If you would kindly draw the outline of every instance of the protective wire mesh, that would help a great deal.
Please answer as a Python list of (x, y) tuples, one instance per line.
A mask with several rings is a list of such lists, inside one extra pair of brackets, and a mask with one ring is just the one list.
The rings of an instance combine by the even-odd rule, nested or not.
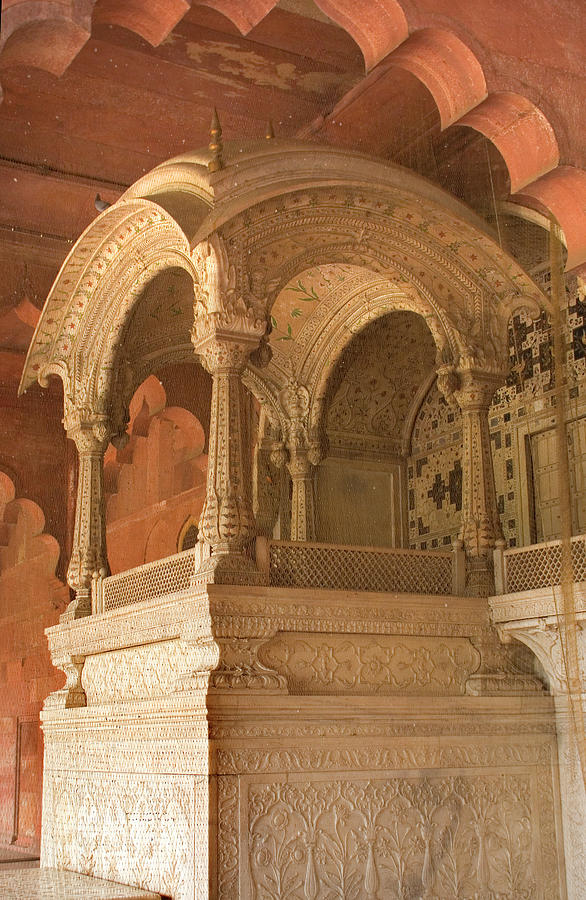
[(189, 549), (178, 554), (137, 567), (106, 578), (102, 586), (103, 610), (106, 611), (124, 607), (131, 604), (181, 591), (189, 587), (191, 578), (196, 572), (196, 549)]
[[(510, 593), (538, 589), (561, 584), (562, 562), (562, 541), (552, 541), (521, 548), (513, 548), (505, 551), (506, 592)], [(571, 539), (572, 580), (576, 582), (586, 581), (586, 538), (578, 536)]]
[(352, 590), (382, 592), (397, 591), (413, 593), (452, 594), (452, 570), (454, 554), (450, 552), (400, 550), (381, 548), (364, 548), (314, 543), (282, 542), (270, 542), (270, 582), (272, 586), (293, 587), (310, 587), (337, 590)]
[(563, 272), (563, 260), (559, 226), (552, 218), (550, 233), (550, 250), (552, 317), (554, 348), (556, 410), (555, 422), (559, 472), (561, 526), (561, 587), (559, 591), (554, 590), (562, 655), (566, 676), (566, 682), (574, 736), (576, 742), (583, 778), (586, 785), (586, 746), (578, 638), (578, 627), (575, 608), (573, 562), (572, 557), (572, 525), (568, 447), (566, 400), (567, 383), (565, 362), (566, 356), (562, 327), (562, 310), (565, 300), (565, 284)]

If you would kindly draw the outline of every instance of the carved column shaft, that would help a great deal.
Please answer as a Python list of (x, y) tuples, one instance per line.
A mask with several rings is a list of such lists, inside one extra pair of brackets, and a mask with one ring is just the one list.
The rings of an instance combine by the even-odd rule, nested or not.
[(94, 572), (108, 573), (106, 535), (103, 461), (104, 453), (109, 441), (109, 429), (104, 421), (71, 421), (71, 417), (65, 422), (68, 435), (76, 444), (79, 457), (79, 468), (73, 544), (67, 575), (67, 583), (75, 591), (76, 597), (62, 616), (62, 622), (91, 614), (91, 586)]
[(488, 412), (493, 394), (500, 382), (499, 378), (491, 374), (472, 371), (460, 372), (460, 388), (454, 393), (462, 413), (463, 444), (462, 453), (463, 484), (462, 489), (462, 523), (460, 535), (463, 542), (468, 564), (467, 593), (486, 595), (493, 591), (494, 581), (492, 562), (492, 552), (497, 541), (503, 538), (497, 509), (488, 420)]
[[(285, 441), (280, 451), (283, 462), (287, 460), (287, 466), (292, 482), (291, 519), (291, 527), (290, 540), (295, 541), (315, 541), (315, 502), (313, 469), (318, 463), (321, 457), (321, 450), (319, 442), (311, 437), (309, 426), (309, 411), (310, 399), (308, 389), (294, 378), (292, 378), (280, 393), (279, 398), (287, 419), (284, 437)], [(288, 453), (288, 459), (285, 453), (285, 447)]]
[[(245, 472), (246, 461), (243, 442), (242, 386), (241, 377), (250, 355), (254, 353), (256, 365), (266, 364), (270, 358), (270, 349), (266, 341), (268, 298), (249, 290), (241, 294), (236, 289), (234, 266), (230, 262), (225, 244), (220, 235), (214, 233), (195, 247), (193, 259), (198, 278), (195, 292), (194, 323), (191, 336), (194, 349), (213, 379), (206, 498), (201, 518), (201, 529), (204, 540), (211, 548), (211, 556), (204, 563), (195, 578), (196, 583), (255, 584), (260, 582), (261, 576), (255, 565), (243, 552), (247, 543), (256, 533), (250, 494), (245, 483), (250, 474)], [(255, 291), (263, 292), (255, 279)]]
[(291, 532), (291, 541), (315, 541), (315, 502), (313, 476), (313, 466), (309, 458), (309, 451), (295, 448), (290, 451), (290, 458), (287, 465), (292, 481)]
[(255, 536), (255, 525), (252, 507), (244, 482), (245, 472), (245, 454), (242, 439), (242, 389), (241, 376), (249, 354), (259, 341), (247, 341), (240, 336), (223, 334), (221, 337), (215, 334), (195, 344), (196, 350), (213, 378), (206, 496), (200, 522), (202, 536), (212, 549), (212, 554), (197, 575), (200, 582), (219, 581), (223, 583), (257, 583), (260, 576), (253, 564), (243, 553), (245, 546)]

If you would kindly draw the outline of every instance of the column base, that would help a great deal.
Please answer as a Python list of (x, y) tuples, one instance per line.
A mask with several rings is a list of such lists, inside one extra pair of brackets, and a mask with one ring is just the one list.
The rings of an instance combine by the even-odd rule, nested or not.
[(78, 590), (75, 595), (59, 618), (60, 623), (66, 623), (92, 615), (91, 594), (91, 590)]
[(247, 585), (258, 586), (266, 583), (266, 578), (258, 569), (253, 561), (242, 553), (233, 552), (224, 554), (214, 554), (204, 561), (200, 569), (194, 576), (192, 580), (192, 586), (198, 586), (208, 584)]
[(465, 596), (487, 597), (494, 595), (494, 568), (492, 560), (488, 557), (480, 556), (482, 557), (468, 557), (466, 560), (466, 579)]

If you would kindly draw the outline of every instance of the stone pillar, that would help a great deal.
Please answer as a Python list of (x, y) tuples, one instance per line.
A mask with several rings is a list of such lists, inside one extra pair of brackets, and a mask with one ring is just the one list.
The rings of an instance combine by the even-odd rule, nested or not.
[(258, 341), (248, 342), (237, 334), (214, 334), (193, 343), (203, 363), (213, 378), (206, 496), (200, 522), (200, 528), (204, 541), (210, 545), (212, 553), (196, 577), (198, 583), (254, 584), (260, 582), (260, 575), (252, 562), (242, 551), (255, 535), (254, 514), (244, 483), (244, 448), (242, 442), (242, 390), (241, 377), (249, 354), (257, 345)]
[(261, 575), (252, 561), (243, 551), (255, 535), (255, 526), (251, 500), (245, 482), (245, 454), (242, 440), (243, 422), (241, 378), (249, 357), (255, 352), (257, 364), (262, 364), (270, 353), (264, 339), (267, 328), (266, 301), (252, 294), (238, 295), (235, 288), (235, 276), (222, 238), (215, 233), (195, 247), (194, 262), (199, 281), (196, 287), (192, 343), (203, 365), (213, 377), (206, 497), (200, 521), (200, 528), (204, 541), (211, 547), (211, 554), (195, 577), (195, 583), (260, 584)]
[(502, 381), (500, 376), (475, 370), (461, 370), (457, 373), (458, 383), (454, 396), (462, 412), (463, 445), (462, 454), (463, 483), (462, 488), (462, 523), (460, 537), (463, 542), (467, 561), (467, 577), (466, 592), (470, 595), (487, 596), (494, 592), (493, 552), (496, 542), (503, 538), (497, 509), (488, 420), (488, 412), (493, 394)]
[[(558, 757), (568, 900), (586, 900), (586, 882), (584, 876), (586, 872), (586, 791), (578, 743), (586, 712), (586, 608), (577, 613), (578, 621), (572, 627), (576, 628), (581, 683), (573, 694), (569, 693), (565, 659), (566, 653), (565, 644), (560, 635), (560, 626), (555, 615), (502, 623), (497, 626), (502, 640), (507, 642), (514, 638), (529, 647), (536, 655), (546, 673), (555, 704), (558, 745)], [(495, 619), (499, 618), (499, 598), (492, 598), (491, 602)]]
[(314, 467), (310, 459), (310, 451), (306, 448), (294, 448), (290, 450), (289, 460), (287, 465), (292, 481), (291, 536), (291, 541), (310, 542), (315, 540), (315, 504), (313, 474)]
[(278, 519), (280, 502), (280, 486), (281, 472), (273, 465), (271, 457), (273, 440), (265, 438), (257, 446), (254, 458), (253, 499), (253, 510), (255, 518), (257, 534), (269, 538), (273, 536), (275, 525)]
[(111, 436), (107, 420), (98, 416), (82, 416), (76, 410), (65, 416), (64, 422), (67, 434), (76, 444), (79, 460), (79, 469), (72, 550), (67, 575), (67, 582), (75, 592), (75, 597), (61, 617), (61, 621), (69, 621), (91, 614), (91, 587), (94, 573), (106, 574), (108, 569), (106, 537), (103, 468), (103, 457)]
[(282, 444), (282, 455), (292, 480), (291, 527), (290, 540), (295, 541), (315, 541), (315, 525), (314, 467), (319, 463), (321, 456), (321, 449), (318, 441), (309, 439), (309, 391), (292, 376), (287, 385), (280, 393), (279, 398), (287, 419), (284, 444)]

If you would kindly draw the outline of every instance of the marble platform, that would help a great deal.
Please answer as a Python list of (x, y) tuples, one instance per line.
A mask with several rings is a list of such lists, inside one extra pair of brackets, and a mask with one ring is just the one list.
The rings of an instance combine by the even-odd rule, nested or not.
[(41, 716), (46, 740), (41, 865), (133, 882), (176, 900), (248, 900), (268, 896), (388, 898), (407, 894), (452, 900), (465, 896), (566, 900), (553, 699), (527, 668), (522, 645), (502, 646), (490, 624), (486, 598), (209, 585), (55, 626), (47, 631), (53, 662), (68, 674), (66, 687), (48, 698)]
[(161, 895), (124, 885), (71, 872), (46, 868), (44, 869), (23, 869), (0, 872), (0, 896), (5, 900), (159, 900)]

